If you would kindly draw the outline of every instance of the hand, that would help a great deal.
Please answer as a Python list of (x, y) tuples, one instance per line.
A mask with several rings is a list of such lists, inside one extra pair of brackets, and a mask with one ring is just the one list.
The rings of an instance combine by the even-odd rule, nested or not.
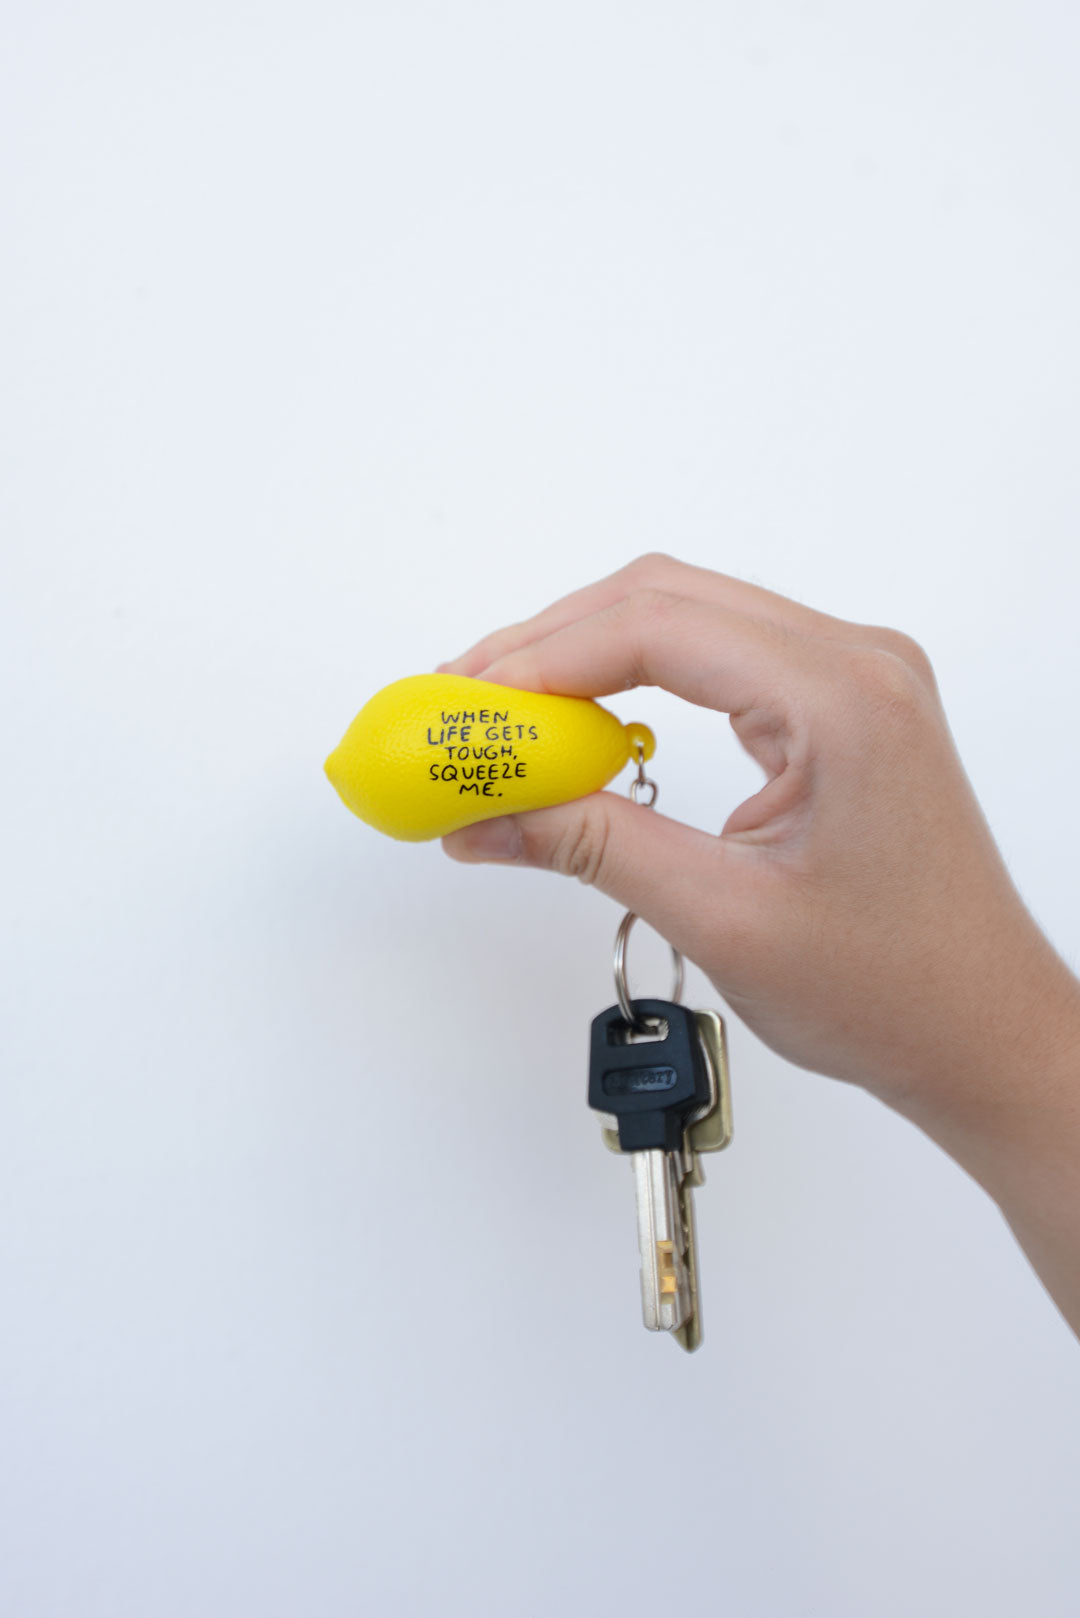
[[(610, 793), (465, 828), (444, 840), (455, 859), (539, 866), (578, 876), (632, 909), (704, 969), (728, 1004), (768, 1045), (799, 1065), (861, 1084), (920, 1124), (987, 1185), (1014, 1220), (1039, 1215), (1016, 1192), (1038, 1164), (1042, 1183), (1080, 1160), (1080, 986), (1031, 919), (1009, 877), (955, 751), (927, 656), (902, 633), (833, 619), (744, 582), (652, 555), (487, 639), (446, 668), (512, 687), (591, 697), (651, 684), (728, 715), (739, 740), (766, 772), (763, 789), (733, 810), (719, 836), (681, 824)], [(1075, 1193), (1077, 1269), (1080, 1273), (1080, 1196)]]

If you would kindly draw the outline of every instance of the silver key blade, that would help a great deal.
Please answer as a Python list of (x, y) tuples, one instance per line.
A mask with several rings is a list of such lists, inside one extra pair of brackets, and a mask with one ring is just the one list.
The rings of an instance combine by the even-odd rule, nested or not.
[(683, 1221), (679, 1194), (680, 1158), (659, 1150), (632, 1152), (631, 1161), (635, 1185), (644, 1325), (651, 1330), (676, 1331), (688, 1321), (694, 1309), (687, 1253), (688, 1234)]

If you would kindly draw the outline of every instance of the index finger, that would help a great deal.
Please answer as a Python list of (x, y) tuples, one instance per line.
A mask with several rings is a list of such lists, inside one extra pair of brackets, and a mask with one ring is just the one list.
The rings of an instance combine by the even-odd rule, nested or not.
[(802, 634), (847, 638), (857, 633), (856, 627), (743, 580), (683, 562), (664, 554), (651, 554), (639, 558), (612, 574), (562, 597), (530, 618), (491, 633), (457, 658), (441, 666), (442, 671), (470, 675), (524, 646), (618, 602), (637, 591), (652, 590), (683, 596), (738, 612)]
[(720, 606), (663, 591), (638, 591), (500, 657), (476, 674), (493, 683), (556, 694), (596, 697), (644, 685), (656, 685), (697, 704), (733, 715), (760, 708), (784, 712), (796, 683), (811, 661), (810, 637)]

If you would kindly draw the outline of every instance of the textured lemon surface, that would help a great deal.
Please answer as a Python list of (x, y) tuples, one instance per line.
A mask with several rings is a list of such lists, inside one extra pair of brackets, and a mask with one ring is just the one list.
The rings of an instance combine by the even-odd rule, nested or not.
[(648, 759), (656, 745), (646, 725), (624, 724), (592, 700), (521, 691), (462, 676), (435, 674), (406, 677), (380, 690), (359, 713), (324, 766), (327, 775), (347, 807), (368, 824), (398, 840), (428, 840), (483, 819), (564, 802), (601, 789), (627, 764), (639, 740)]

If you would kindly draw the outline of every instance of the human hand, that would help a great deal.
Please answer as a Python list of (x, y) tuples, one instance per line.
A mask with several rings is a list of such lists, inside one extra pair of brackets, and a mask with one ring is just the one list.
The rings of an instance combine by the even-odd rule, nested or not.
[(799, 1065), (861, 1084), (922, 1125), (1004, 1201), (1013, 1179), (1012, 1144), (1032, 1138), (1030, 1073), (1048, 1098), (1063, 1096), (1062, 1074), (1080, 1045), (1080, 987), (1031, 919), (1010, 879), (955, 751), (928, 658), (905, 634), (832, 618), (738, 580), (649, 555), (524, 622), (490, 636), (445, 668), (509, 686), (592, 698), (651, 684), (728, 715), (735, 734), (766, 772), (766, 785), (731, 812), (719, 836), (681, 824), (611, 793), (462, 829), (443, 842), (455, 859), (538, 866), (578, 876), (633, 910), (705, 970), (727, 1003), (768, 1045)]

